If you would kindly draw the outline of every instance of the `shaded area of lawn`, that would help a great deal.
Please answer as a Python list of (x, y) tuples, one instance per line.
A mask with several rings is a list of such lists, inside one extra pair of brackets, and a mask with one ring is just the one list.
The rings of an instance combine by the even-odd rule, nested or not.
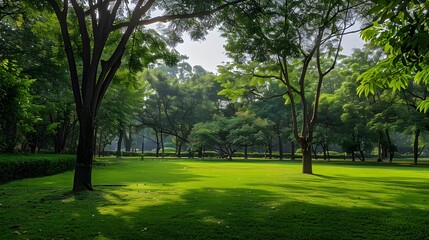
[(355, 168), (348, 166), (316, 165), (315, 170), (319, 175), (300, 175), (300, 165), (295, 163), (213, 162), (191, 161), (127, 160), (119, 161), (111, 159), (96, 169), (94, 175), (94, 184), (116, 183), (128, 185), (124, 187), (98, 187), (97, 191), (74, 195), (69, 192), (72, 172), (49, 177), (19, 181), (0, 186), (0, 235), (6, 239), (158, 239), (381, 239), (425, 239), (429, 234), (427, 229), (429, 212), (427, 201), (429, 194), (429, 178), (427, 170), (403, 169), (377, 167)]

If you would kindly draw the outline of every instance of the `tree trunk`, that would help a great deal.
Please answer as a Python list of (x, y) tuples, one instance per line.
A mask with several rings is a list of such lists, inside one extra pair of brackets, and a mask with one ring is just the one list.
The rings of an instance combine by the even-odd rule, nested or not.
[(389, 157), (389, 162), (392, 163), (394, 155), (395, 150), (393, 145), (391, 141), (390, 135), (388, 129), (385, 129), (386, 137), (388, 141)]
[(198, 157), (199, 159), (203, 159), (203, 147), (202, 147), (198, 149)]
[(327, 144), (326, 144), (322, 142), (321, 144), (323, 152), (323, 159), (326, 160), (327, 160)]
[(329, 148), (329, 143), (327, 143), (326, 146), (327, 157), (328, 161), (330, 161), (330, 157)]
[(359, 151), (360, 153), (360, 157), (361, 155), (360, 159), (361, 161), (365, 161), (365, 158), (364, 151), (360, 149)]
[(129, 126), (128, 133), (126, 131), (124, 134), (124, 139), (125, 151), (127, 152), (131, 152), (132, 140), (132, 128), (133, 127)]
[(17, 122), (11, 121), (6, 121), (6, 125), (5, 123), (3, 129), (3, 141), (0, 146), (0, 152), (11, 153), (13, 154), (16, 143), (16, 136)]
[(244, 159), (248, 159), (248, 145), (245, 145), (244, 152)]
[(117, 145), (117, 149), (116, 156), (117, 158), (121, 158), (121, 152), (122, 144), (123, 136), (123, 132), (124, 131), (120, 130), (119, 133)]
[(316, 144), (312, 144), (312, 147), (311, 148), (314, 155), (314, 158), (317, 159), (318, 159), (317, 150), (317, 145)]
[(82, 116), (80, 123), (80, 131), (77, 151), (76, 168), (75, 166), (74, 181), (73, 190), (74, 192), (86, 190), (93, 190), (92, 183), (92, 173), (93, 155), (93, 151), (94, 147), (93, 144), (94, 132), (94, 128), (93, 121), (91, 117)]
[(291, 147), (291, 160), (295, 160), (295, 145), (293, 141), (293, 140), (290, 141)]
[(382, 150), (381, 135), (381, 131), (379, 131), (378, 134), (378, 142), (377, 147), (378, 153), (377, 162), (382, 162)]
[(311, 147), (311, 143), (306, 142), (304, 141), (301, 146), (302, 148), (302, 169), (303, 173), (308, 174), (312, 174), (312, 156)]
[[(144, 154), (145, 140), (144, 134), (143, 135), (141, 145), (141, 157), (142, 161), (144, 158)], [(144, 133), (144, 131), (142, 132)]]
[(162, 130), (160, 133), (161, 145), (161, 157), (164, 158), (165, 154), (164, 141), (163, 134)]
[(283, 160), (284, 156), (283, 155), (283, 146), (282, 139), (280, 135), (281, 134), (277, 134), (278, 141), (279, 155), (279, 159), (282, 160)]
[(414, 164), (417, 164), (419, 155), (419, 141), (420, 131), (421, 133), (420, 129), (416, 129), (414, 133), (414, 140), (413, 149), (414, 155), (413, 153), (414, 157)]

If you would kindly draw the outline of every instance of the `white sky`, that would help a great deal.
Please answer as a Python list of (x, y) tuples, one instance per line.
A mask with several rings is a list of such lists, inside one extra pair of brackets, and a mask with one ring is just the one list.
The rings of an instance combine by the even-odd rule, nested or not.
[[(217, 65), (222, 65), (222, 62), (227, 62), (228, 58), (226, 57), (225, 52), (223, 46), (225, 43), (225, 39), (221, 37), (219, 32), (215, 31), (211, 31), (206, 37), (206, 40), (197, 42), (191, 40), (187, 35), (183, 36), (184, 43), (177, 46), (176, 48), (180, 53), (189, 57), (187, 61), (191, 66), (197, 65), (201, 65), (205, 69), (212, 72), (217, 72)], [(354, 34), (346, 35), (343, 40), (343, 53), (347, 55), (351, 54), (353, 48), (361, 48), (365, 42), (359, 38), (359, 32)]]

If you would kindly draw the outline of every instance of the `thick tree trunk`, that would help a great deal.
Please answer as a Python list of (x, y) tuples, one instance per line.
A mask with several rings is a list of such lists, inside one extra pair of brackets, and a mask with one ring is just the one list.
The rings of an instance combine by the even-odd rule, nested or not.
[(73, 190), (74, 192), (86, 190), (93, 190), (92, 183), (92, 175), (93, 153), (94, 145), (93, 147), (94, 127), (93, 122), (90, 117), (82, 117), (80, 123), (80, 132), (78, 145), (77, 152), (76, 166), (74, 176), (74, 181)]
[(311, 145), (312, 144), (305, 141), (301, 144), (302, 150), (302, 169), (303, 173), (308, 174), (312, 174), (312, 156), (311, 149)]
[(414, 139), (413, 150), (414, 160), (414, 164), (417, 164), (418, 163), (419, 151), (419, 140), (420, 132), (422, 132), (418, 129), (416, 129), (414, 133)]

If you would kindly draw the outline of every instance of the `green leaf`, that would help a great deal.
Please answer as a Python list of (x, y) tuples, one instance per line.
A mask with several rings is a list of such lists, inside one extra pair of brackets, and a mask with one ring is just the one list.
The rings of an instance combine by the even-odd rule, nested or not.
[(429, 99), (427, 99), (423, 101), (418, 105), (417, 110), (422, 112), (427, 113), (429, 109)]

